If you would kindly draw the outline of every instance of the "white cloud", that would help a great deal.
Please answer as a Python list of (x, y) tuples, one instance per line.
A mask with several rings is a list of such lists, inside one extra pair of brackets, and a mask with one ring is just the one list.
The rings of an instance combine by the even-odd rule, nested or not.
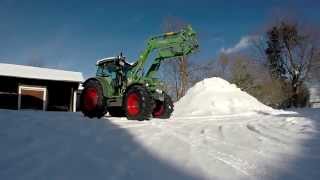
[(226, 54), (230, 54), (235, 53), (241, 51), (245, 49), (251, 45), (251, 41), (260, 37), (257, 36), (245, 36), (241, 38), (239, 42), (232, 47), (228, 48), (223, 48), (219, 51)]

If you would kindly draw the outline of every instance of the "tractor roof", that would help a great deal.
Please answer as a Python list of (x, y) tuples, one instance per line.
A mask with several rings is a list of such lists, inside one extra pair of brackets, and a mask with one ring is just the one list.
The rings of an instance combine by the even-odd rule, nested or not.
[(121, 56), (116, 56), (114, 57), (109, 57), (98, 60), (96, 63), (97, 66), (108, 63), (113, 62), (115, 60), (122, 59), (125, 64), (131, 66), (135, 63), (130, 63), (125, 60), (125, 57)]
[(119, 57), (106, 57), (108, 58), (104, 58), (97, 61), (96, 64), (97, 65), (106, 64), (104, 63), (110, 62), (118, 58)]

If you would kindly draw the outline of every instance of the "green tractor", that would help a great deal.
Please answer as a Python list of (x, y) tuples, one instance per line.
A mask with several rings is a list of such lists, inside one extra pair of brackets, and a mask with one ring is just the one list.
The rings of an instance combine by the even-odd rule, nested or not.
[[(151, 117), (168, 119), (173, 111), (173, 104), (170, 96), (161, 89), (161, 81), (156, 78), (155, 75), (159, 68), (162, 61), (168, 60), (172, 60), (176, 57), (185, 56), (198, 50), (198, 45), (195, 31), (189, 26), (177, 32), (171, 32), (158, 36), (153, 37), (148, 41), (146, 49), (142, 52), (137, 61), (133, 64), (128, 63), (122, 55), (115, 57), (107, 58), (97, 61), (97, 66), (96, 77), (89, 78), (83, 83), (84, 88), (80, 100), (81, 110), (85, 116), (92, 118), (96, 117), (101, 119), (108, 111), (111, 116), (121, 117), (125, 115), (128, 119), (143, 120), (148, 119)], [(154, 60), (150, 62), (147, 71), (144, 70), (149, 56), (153, 51), (156, 51), (156, 56)]]

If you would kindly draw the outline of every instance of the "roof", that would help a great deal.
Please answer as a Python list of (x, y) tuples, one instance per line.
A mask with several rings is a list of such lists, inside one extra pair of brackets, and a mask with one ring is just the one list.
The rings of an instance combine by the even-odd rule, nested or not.
[(111, 61), (118, 58), (119, 57), (109, 57), (101, 59), (96, 62), (96, 65), (99, 65), (106, 62)]
[(111, 62), (116, 59), (122, 59), (124, 63), (125, 62), (127, 65), (131, 65), (131, 66), (135, 63), (131, 63), (126, 61), (126, 57), (122, 56), (117, 56), (115, 57), (109, 57), (98, 60), (96, 63), (97, 66), (101, 64), (108, 63), (106, 62)]
[(68, 71), (62, 70), (53, 69), (36, 67), (31, 66), (19, 65), (12, 64), (0, 63), (0, 76), (15, 77), (32, 79), (49, 80), (57, 81), (74, 82), (81, 82), (84, 80), (81, 72)]

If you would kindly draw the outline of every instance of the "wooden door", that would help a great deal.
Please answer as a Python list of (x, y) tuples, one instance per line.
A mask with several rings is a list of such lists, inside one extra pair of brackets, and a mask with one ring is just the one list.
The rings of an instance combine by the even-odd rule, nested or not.
[(26, 86), (19, 86), (19, 109), (28, 109), (41, 110), (45, 110), (46, 104), (46, 88), (42, 87)]

